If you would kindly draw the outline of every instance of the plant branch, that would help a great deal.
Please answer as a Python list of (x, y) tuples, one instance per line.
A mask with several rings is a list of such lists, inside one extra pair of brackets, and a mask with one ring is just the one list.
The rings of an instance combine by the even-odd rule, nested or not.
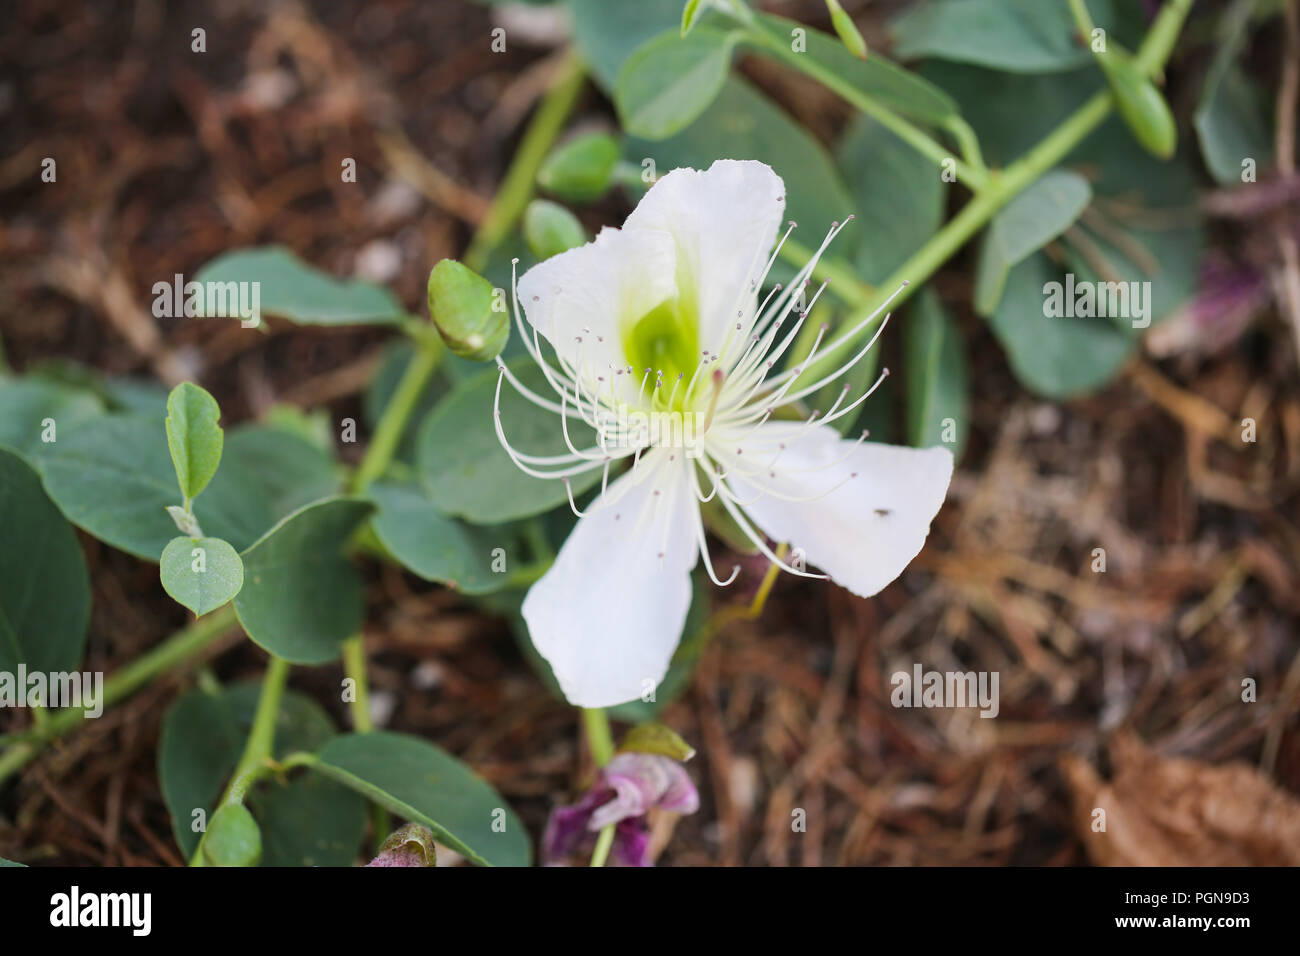
[(463, 258), (464, 264), (475, 271), (481, 271), (491, 253), (519, 219), (532, 196), (537, 172), (552, 147), (575, 105), (585, 82), (585, 68), (579, 59), (570, 52), (562, 62), (557, 78), (543, 98), (524, 134), (506, 175), (487, 213)]
[[(190, 661), (220, 637), (239, 624), (232, 605), (227, 604), (192, 623), (148, 652), (121, 668), (105, 680), (100, 706), (106, 708), (129, 696), (161, 673)], [(65, 708), (49, 714), (39, 733), (28, 737), (0, 754), (0, 781), (17, 771), (47, 747), (50, 743), (69, 732), (85, 718), (82, 708)]]
[[(589, 748), (596, 766), (600, 768), (608, 764), (614, 753), (614, 743), (607, 715), (603, 708), (582, 708), (581, 712)], [(601, 830), (590, 862), (590, 867), (602, 867), (606, 862), (615, 832), (615, 824), (609, 824)]]
[[(289, 672), (289, 663), (272, 654), (263, 682), (253, 722), (242, 754), (218, 806), (233, 803), (243, 803), (248, 791), (254, 782), (271, 771), (275, 765), (271, 761), (277, 719)], [(203, 845), (206, 835), (206, 830), (190, 861), (190, 866), (204, 866)]]
[(969, 126), (959, 119), (955, 127), (950, 120), (947, 128), (957, 138), (966, 159), (958, 159), (949, 148), (938, 142), (921, 129), (880, 104), (811, 55), (791, 55), (782, 43), (759, 26), (750, 30), (747, 37), (756, 45), (772, 53), (777, 59), (815, 79), (861, 112), (875, 120), (939, 166), (950, 161), (957, 179), (977, 193), (988, 183), (989, 174), (982, 164), (977, 143)]
[[(1109, 89), (1095, 94), (1025, 154), (1003, 170), (992, 172), (986, 185), (953, 218), (879, 286), (879, 290), (861, 309), (859, 321), (878, 309), (888, 295), (908, 283), (894, 301), (893, 308), (901, 306), (921, 285), (1004, 206), (1067, 155), (1111, 114), (1114, 103)], [(1193, 0), (1169, 0), (1161, 10), (1138, 51), (1135, 62), (1149, 76), (1162, 69)], [(859, 332), (858, 341), (865, 341), (879, 323), (879, 319)]]

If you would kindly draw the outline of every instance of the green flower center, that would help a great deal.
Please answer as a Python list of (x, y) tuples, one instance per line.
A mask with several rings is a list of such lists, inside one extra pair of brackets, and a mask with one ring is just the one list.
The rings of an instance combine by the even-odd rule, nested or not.
[(624, 353), (635, 377), (641, 377), (647, 368), (651, 370), (647, 390), (652, 390), (657, 376), (662, 372), (662, 382), (656, 402), (665, 405), (678, 377), (682, 376), (682, 385), (677, 390), (672, 406), (676, 410), (684, 410), (685, 388), (700, 361), (698, 319), (693, 303), (684, 308), (681, 298), (665, 301), (638, 319), (626, 324), (622, 334)]

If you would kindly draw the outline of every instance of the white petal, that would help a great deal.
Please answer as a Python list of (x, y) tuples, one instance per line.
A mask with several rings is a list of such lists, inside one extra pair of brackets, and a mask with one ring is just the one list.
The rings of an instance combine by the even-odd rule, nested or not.
[[(862, 597), (874, 595), (895, 579), (922, 548), (932, 521), (944, 501), (954, 465), (950, 450), (940, 447), (921, 449), (845, 440), (830, 426), (808, 427), (786, 422), (764, 424), (742, 445), (743, 453), (736, 457), (734, 446), (723, 449), (725, 468), (758, 472), (748, 479), (733, 475), (729, 482), (750, 518), (772, 538), (802, 549), (808, 564), (820, 568), (837, 583)], [(809, 498), (830, 491), (818, 500), (795, 502), (780, 499), (767, 491), (790, 497)]]
[(575, 367), (596, 368), (602, 373), (609, 368), (626, 366), (620, 334), (620, 325), (635, 321), (677, 293), (674, 282), (675, 248), (672, 238), (664, 232), (645, 230), (633, 233), (606, 228), (592, 242), (543, 261), (526, 272), (518, 281), (519, 300), (528, 321)]
[(609, 503), (585, 514), (566, 540), (550, 570), (530, 589), (521, 609), (535, 647), (549, 663), (568, 701), (580, 707), (606, 707), (639, 698), (663, 678), (679, 641), (691, 598), (690, 572), (698, 556), (691, 509), (698, 507), (688, 484), (690, 464), (679, 454), (675, 463), (662, 460), (668, 453), (656, 450), (643, 458), (637, 470), (658, 466), (656, 472), (637, 486), (630, 472), (608, 487)]
[(682, 167), (665, 174), (652, 187), (625, 222), (624, 231), (653, 230), (670, 231), (677, 245), (677, 283), (684, 295), (695, 295), (699, 310), (701, 347), (717, 353), (729, 328), (735, 326), (737, 310), (753, 311), (755, 297), (748, 288), (761, 274), (771, 252), (784, 214), (784, 182), (771, 168), (757, 161), (718, 160), (705, 172)]

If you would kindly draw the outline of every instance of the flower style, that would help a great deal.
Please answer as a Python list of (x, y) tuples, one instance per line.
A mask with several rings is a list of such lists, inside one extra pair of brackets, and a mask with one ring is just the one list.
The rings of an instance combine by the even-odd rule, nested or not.
[(645, 814), (653, 807), (684, 814), (694, 813), (699, 807), (698, 793), (685, 769), (678, 761), (656, 754), (630, 752), (617, 754), (598, 773), (596, 782), (578, 804), (556, 808), (550, 815), (542, 843), (544, 862), (554, 864), (573, 854), (606, 825), (616, 826), (610, 855), (616, 864), (624, 866), (649, 866), (649, 837)]
[[(947, 448), (915, 449), (843, 439), (832, 423), (854, 412), (888, 374), (851, 402), (846, 385), (828, 411), (793, 420), (781, 415), (835, 380), (865, 356), (885, 324), (853, 355), (846, 348), (877, 316), (873, 314), (823, 347), (824, 326), (805, 361), (777, 371), (825, 285), (797, 312), (817, 260), (843, 225), (835, 223), (814, 255), (786, 288), (778, 284), (759, 302), (784, 212), (784, 183), (769, 167), (759, 162), (720, 160), (706, 171), (679, 168), (658, 179), (620, 229), (605, 228), (593, 242), (539, 263), (517, 280), (514, 311), (522, 340), (543, 371), (554, 397), (530, 391), (501, 361), (494, 418), (498, 438), (517, 466), (532, 475), (564, 480), (600, 468), (601, 491), (583, 512), (568, 493), (579, 520), (548, 572), (530, 589), (522, 608), (534, 645), (550, 664), (570, 703), (599, 708), (638, 698), (662, 680), (681, 635), (691, 596), (690, 573), (699, 558), (715, 584), (730, 584), (713, 569), (699, 505), (716, 499), (758, 550), (791, 574), (832, 580), (863, 597), (889, 585), (920, 550), (948, 488), (954, 462)], [(558, 414), (568, 454), (532, 456), (511, 447), (498, 403), (504, 378), (532, 402)], [(791, 543), (822, 575), (779, 558), (764, 537)], [(808, 383), (799, 379), (810, 361), (823, 356), (843, 358), (839, 368)], [(580, 421), (596, 433), (586, 448), (574, 443)], [(611, 467), (630, 461), (631, 466), (611, 482)], [(554, 360), (544, 357), (540, 337), (550, 344)]]

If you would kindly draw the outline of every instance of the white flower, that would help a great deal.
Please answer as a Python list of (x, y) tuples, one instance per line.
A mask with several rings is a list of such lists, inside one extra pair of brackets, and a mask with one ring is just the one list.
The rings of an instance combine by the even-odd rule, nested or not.
[[(561, 479), (602, 468), (601, 493), (589, 504), (549, 570), (529, 591), (522, 608), (534, 645), (550, 664), (568, 700), (583, 707), (609, 706), (640, 697), (662, 680), (679, 640), (691, 598), (690, 572), (700, 556), (713, 582), (726, 585), (713, 570), (699, 504), (716, 498), (760, 551), (792, 574), (830, 579), (863, 597), (888, 585), (920, 551), (952, 477), (952, 456), (946, 448), (915, 449), (843, 439), (829, 423), (854, 412), (873, 389), (848, 402), (847, 385), (829, 411), (797, 420), (772, 420), (776, 409), (806, 400), (857, 362), (872, 345), (843, 356), (843, 368), (793, 388), (803, 366), (776, 371), (814, 303), (794, 312), (818, 257), (841, 227), (837, 223), (795, 281), (758, 301), (784, 213), (784, 183), (770, 168), (758, 162), (718, 161), (706, 172), (677, 168), (654, 184), (620, 229), (604, 228), (595, 241), (542, 262), (518, 280), (515, 312), (522, 338), (556, 395), (532, 393), (499, 361), (503, 375), (528, 399), (559, 414), (570, 454), (534, 457), (511, 448), (497, 405), (496, 434), (517, 465), (530, 474)], [(793, 545), (822, 575), (778, 559), (763, 536)], [(824, 327), (809, 358), (829, 354), (865, 328), (874, 315), (823, 347)], [(579, 420), (597, 432), (588, 448), (574, 444)], [(632, 466), (611, 482), (610, 469), (626, 459)], [(543, 355), (540, 337), (554, 349), (551, 362)], [(531, 333), (518, 314), (521, 300)]]

